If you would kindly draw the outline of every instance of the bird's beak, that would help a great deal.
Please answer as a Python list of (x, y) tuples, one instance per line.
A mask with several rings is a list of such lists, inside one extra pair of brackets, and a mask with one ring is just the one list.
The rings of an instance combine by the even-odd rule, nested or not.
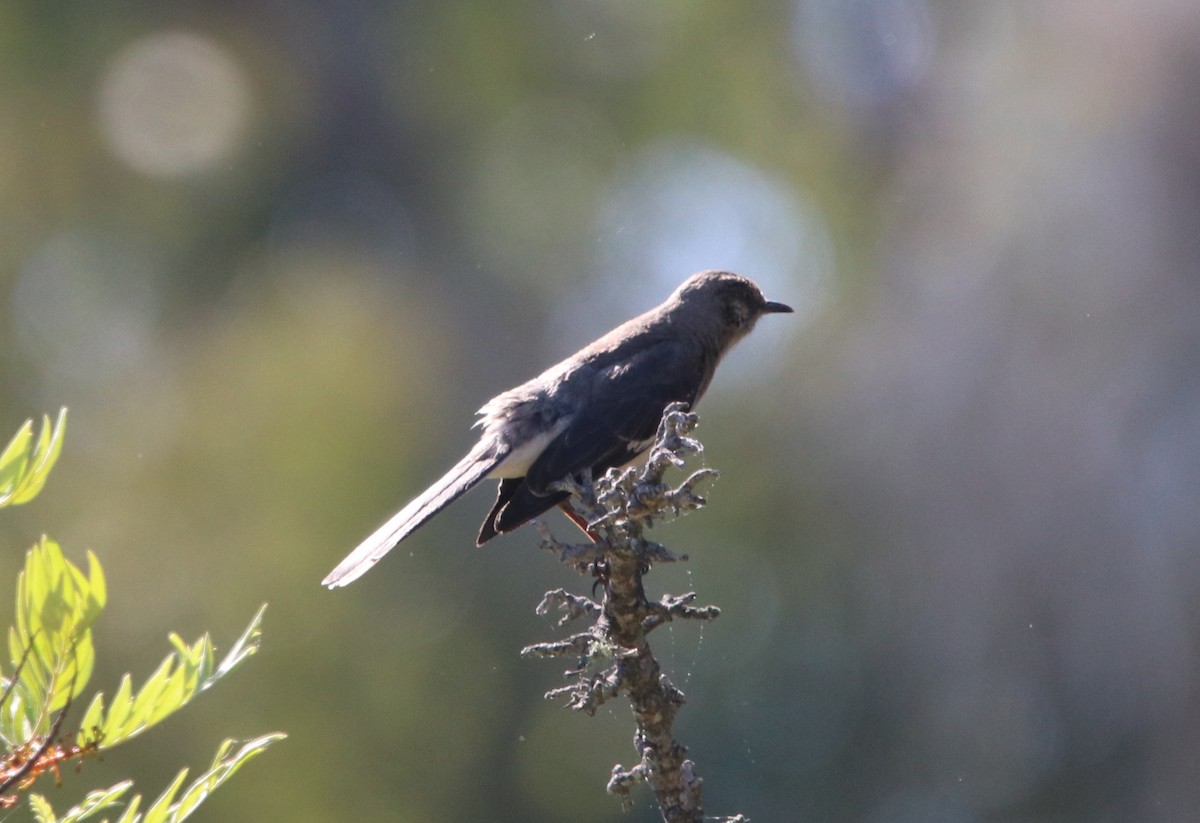
[(768, 301), (764, 303), (762, 310), (763, 313), (792, 313), (794, 312), (793, 308), (783, 303), (772, 301)]

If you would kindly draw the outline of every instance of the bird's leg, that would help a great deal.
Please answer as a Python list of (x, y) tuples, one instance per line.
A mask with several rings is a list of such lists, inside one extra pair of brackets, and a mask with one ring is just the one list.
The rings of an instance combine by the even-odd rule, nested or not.
[(600, 542), (601, 538), (590, 526), (589, 520), (574, 510), (569, 499), (561, 502), (558, 505), (565, 515), (569, 519), (593, 542)]
[[(588, 519), (584, 517), (571, 506), (570, 500), (565, 500), (557, 504), (569, 520), (577, 526), (594, 543), (601, 543), (601, 537), (590, 525)], [(593, 584), (592, 595), (595, 596), (597, 587), (608, 582), (608, 565), (606, 559), (601, 558), (594, 561), (590, 564), (590, 569), (595, 579)]]

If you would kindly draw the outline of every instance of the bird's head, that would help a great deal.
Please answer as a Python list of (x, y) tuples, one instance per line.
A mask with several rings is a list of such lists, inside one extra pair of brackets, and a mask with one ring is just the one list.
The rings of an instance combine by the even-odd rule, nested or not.
[(671, 297), (680, 307), (686, 306), (687, 315), (699, 319), (713, 330), (726, 346), (731, 344), (749, 332), (761, 316), (772, 313), (791, 313), (794, 309), (782, 303), (767, 300), (754, 282), (742, 276), (727, 271), (709, 270), (694, 275), (684, 282)]

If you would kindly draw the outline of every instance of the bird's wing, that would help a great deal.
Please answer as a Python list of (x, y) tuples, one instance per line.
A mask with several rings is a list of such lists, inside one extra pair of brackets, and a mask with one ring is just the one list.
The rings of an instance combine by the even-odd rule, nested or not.
[(679, 401), (693, 404), (704, 387), (712, 368), (692, 349), (678, 341), (664, 340), (643, 348), (630, 357), (599, 367), (591, 377), (589, 396), (563, 430), (541, 453), (528, 469), (525, 479), (530, 492), (540, 495), (549, 495), (549, 485), (586, 469), (603, 470), (626, 462), (645, 449), (658, 427), (664, 408), (671, 402)]
[(551, 484), (590, 468), (595, 475), (633, 459), (648, 446), (659, 424), (664, 408), (673, 401), (693, 404), (706, 385), (712, 368), (681, 342), (665, 340), (643, 347), (630, 358), (613, 358), (609, 363), (597, 363), (581, 376), (589, 387), (587, 398), (564, 427), (531, 464), (524, 477), (503, 481), (496, 502), (484, 523), (478, 539), (479, 546), (497, 534), (509, 532), (568, 498), (568, 493), (549, 489)]
[(510, 449), (489, 436), (480, 441), (472, 451), (437, 481), (393, 516), (368, 537), (325, 577), (322, 584), (330, 588), (345, 586), (364, 574), (402, 540), (441, 510), (476, 485), (508, 455)]

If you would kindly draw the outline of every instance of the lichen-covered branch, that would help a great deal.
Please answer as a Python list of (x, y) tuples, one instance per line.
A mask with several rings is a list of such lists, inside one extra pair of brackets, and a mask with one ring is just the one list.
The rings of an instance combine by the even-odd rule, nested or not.
[(574, 661), (565, 674), (571, 682), (548, 692), (546, 698), (565, 697), (570, 708), (592, 714), (605, 702), (620, 695), (628, 696), (636, 724), (634, 743), (640, 759), (631, 769), (615, 765), (606, 790), (620, 797), (625, 808), (632, 806), (630, 791), (643, 781), (654, 791), (665, 823), (699, 823), (703, 818), (700, 780), (684, 746), (673, 737), (673, 720), (685, 700), (656, 661), (646, 636), (655, 628), (674, 619), (712, 620), (719, 615), (719, 608), (693, 606), (696, 594), (666, 595), (655, 601), (647, 599), (641, 579), (656, 563), (687, 559), (644, 537), (644, 529), (657, 520), (704, 506), (705, 500), (695, 490), (700, 482), (718, 473), (710, 469), (697, 470), (676, 486), (667, 485), (663, 477), (670, 468), (683, 466), (686, 457), (702, 452), (702, 444), (689, 436), (699, 420), (680, 403), (667, 409), (644, 466), (611, 471), (593, 483), (589, 476), (564, 485), (572, 494), (572, 505), (596, 537), (595, 543), (561, 544), (539, 523), (543, 548), (556, 554), (565, 563), (593, 575), (602, 593), (599, 601), (558, 589), (547, 593), (536, 610), (543, 615), (556, 608), (562, 613), (559, 626), (585, 617), (595, 620), (587, 629), (564, 639), (530, 645), (521, 654), (539, 657), (565, 657)]

